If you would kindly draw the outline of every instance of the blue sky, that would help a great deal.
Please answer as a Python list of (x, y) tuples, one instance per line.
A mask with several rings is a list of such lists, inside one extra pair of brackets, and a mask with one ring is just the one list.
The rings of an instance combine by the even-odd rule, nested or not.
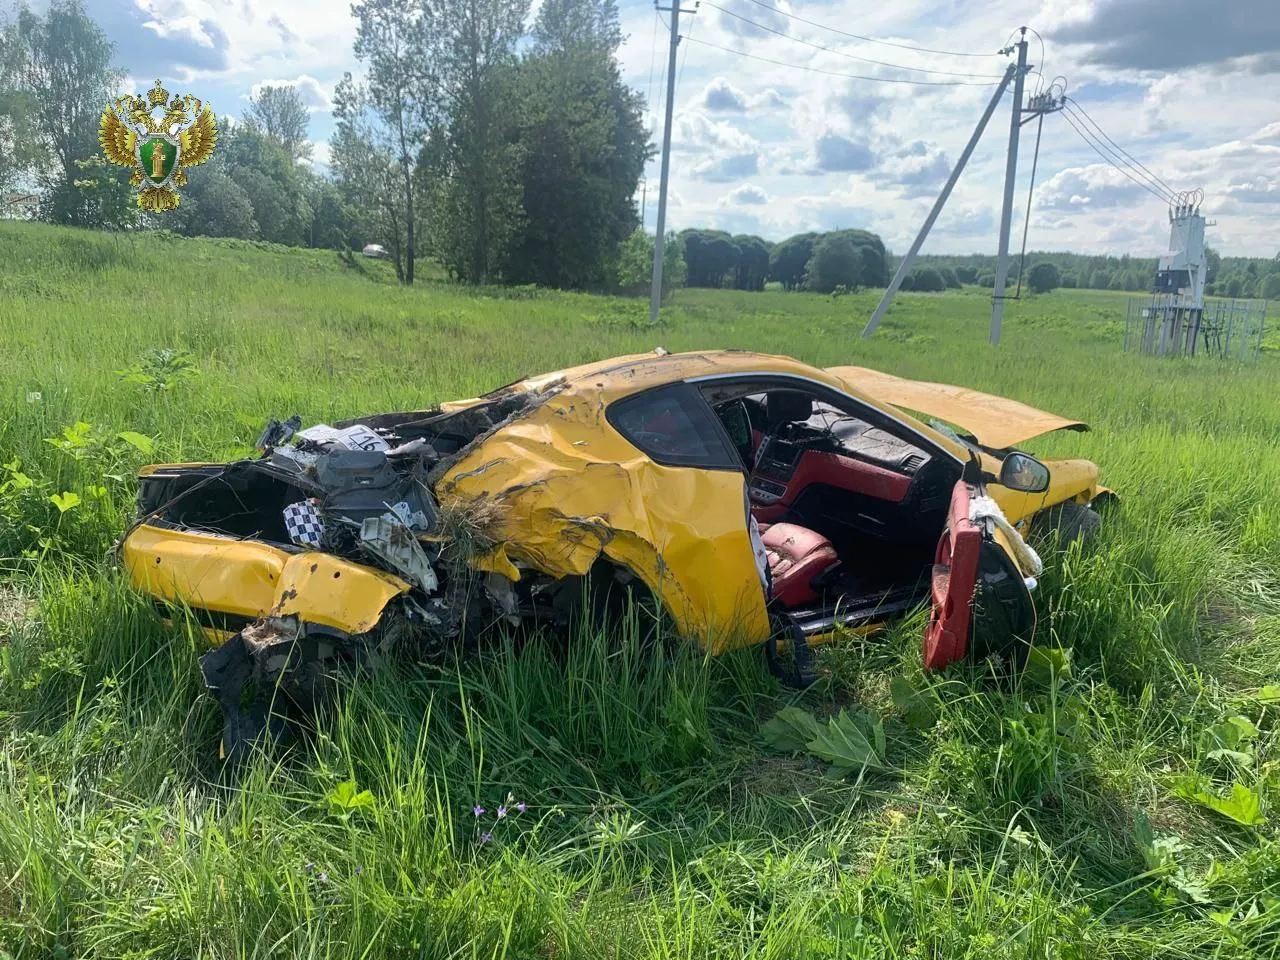
[[(897, 251), (906, 248), (994, 88), (977, 84), (1002, 73), (1007, 59), (995, 54), (1018, 25), (1030, 25), (1044, 40), (1031, 39), (1031, 60), (1046, 77), (1065, 76), (1072, 97), (1104, 131), (1173, 189), (1203, 188), (1211, 242), (1226, 254), (1276, 255), (1280, 242), (1280, 3), (1270, 0), (977, 0), (704, 0), (695, 16), (683, 17), (668, 223), (673, 228), (711, 226), (778, 239), (801, 230), (857, 226), (876, 230)], [(160, 76), (170, 88), (205, 97), (220, 114), (241, 114), (255, 85), (294, 83), (312, 110), (311, 132), (321, 164), (331, 129), (330, 96), (344, 70), (359, 70), (350, 50), (354, 31), (348, 0), (84, 0), (116, 45), (118, 61), (141, 89)], [(1029, 236), (1032, 248), (1156, 255), (1168, 245), (1166, 203), (1100, 159), (1060, 114), (1045, 122)], [(927, 244), (926, 252), (994, 251), (1010, 100), (1007, 95)], [(654, 141), (659, 141), (667, 31), (648, 2), (619, 0), (627, 40), (620, 54), (628, 82), (651, 98)], [(1025, 127), (1016, 205), (1021, 218), (1032, 154), (1035, 124)], [(654, 225), (657, 161), (649, 169), (645, 220)], [(888, 77), (974, 83), (961, 86), (923, 86), (883, 82)], [(924, 53), (920, 47), (982, 56)]]

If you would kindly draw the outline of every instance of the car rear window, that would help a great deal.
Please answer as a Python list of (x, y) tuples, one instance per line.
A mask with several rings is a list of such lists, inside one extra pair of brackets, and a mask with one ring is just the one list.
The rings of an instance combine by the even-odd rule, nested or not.
[(625, 438), (656, 462), (663, 465), (742, 470), (741, 458), (730, 444), (711, 409), (696, 389), (682, 382), (652, 389), (612, 404), (606, 411), (607, 419)]

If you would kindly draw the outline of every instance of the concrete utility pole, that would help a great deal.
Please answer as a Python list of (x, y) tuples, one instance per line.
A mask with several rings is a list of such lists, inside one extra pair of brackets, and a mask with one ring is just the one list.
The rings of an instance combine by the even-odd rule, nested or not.
[(864, 338), (869, 337), (874, 333), (887, 311), (892, 300), (912, 266), (921, 247), (971, 156), (999, 102), (1012, 79), (1015, 67), (1010, 65), (988, 104), (943, 188), (914, 241), (899, 266), (875, 311), (862, 332)]
[(998, 256), (993, 293), (992, 313), (989, 340), (992, 345), (999, 344), (1004, 308), (1004, 297), (1009, 268), (1008, 256), (1020, 129), (1022, 120), (1024, 87), (1027, 70), (1027, 58), (1028, 44), (1025, 38), (1027, 28), (1023, 26), (1017, 46), (1017, 61), (1005, 176), (1003, 205), (999, 234)]
[(661, 303), (665, 232), (665, 221), (670, 161), (670, 152), (679, 34), (679, 17), (682, 12), (693, 14), (695, 10), (680, 11), (679, 0), (673, 0), (670, 9), (654, 6), (656, 10), (669, 12), (671, 16), (669, 53), (666, 92), (664, 129), (661, 154), (660, 178), (649, 320), (655, 323), (658, 317)]

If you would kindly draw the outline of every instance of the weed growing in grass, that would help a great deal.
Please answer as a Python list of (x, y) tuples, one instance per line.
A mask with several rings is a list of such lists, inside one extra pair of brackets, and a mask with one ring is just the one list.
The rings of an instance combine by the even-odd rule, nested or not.
[[(117, 577), (105, 556), (132, 511), (130, 475), (141, 460), (223, 459), (245, 453), (273, 411), (321, 421), (475, 395), (522, 375), (656, 346), (640, 304), (547, 291), (520, 298), (484, 296), (439, 282), (403, 291), (375, 263), (366, 277), (326, 253), (233, 242), (114, 238), (28, 225), (1, 228), (0, 389), (0, 676), (0, 948), (18, 956), (811, 957), (1271, 957), (1280, 938), (1280, 871), (1275, 820), (1280, 669), (1280, 463), (1270, 450), (1280, 429), (1273, 356), (1253, 366), (1159, 362), (1119, 354), (1120, 298), (1066, 290), (1010, 306), (1002, 349), (986, 348), (983, 294), (901, 295), (875, 340), (855, 339), (876, 292), (839, 297), (693, 290), (677, 293), (660, 334), (669, 350), (738, 346), (974, 386), (1089, 420), (1092, 434), (1044, 437), (1038, 453), (1093, 458), (1123, 501), (1093, 549), (1055, 554), (1038, 589), (1038, 656), (1016, 677), (968, 664), (928, 677), (919, 668), (920, 617), (822, 652), (820, 682), (802, 695), (777, 688), (753, 651), (710, 660), (686, 645), (663, 655), (632, 626), (611, 637), (585, 629), (564, 649), (508, 637), (453, 668), (401, 660), (354, 679), (289, 751), (251, 756), (233, 778), (215, 760), (221, 720), (195, 665), (208, 640), (182, 617), (167, 626)], [(837, 780), (818, 757), (779, 755), (760, 738), (760, 726), (791, 707), (826, 729), (845, 712), (881, 762)], [(156, 391), (118, 378), (156, 344), (183, 344), (202, 373)], [(154, 288), (159, 265), (177, 258), (203, 279), (199, 302), (182, 286)], [(154, 296), (151, 317), (134, 309), (142, 291)], [(1234, 819), (1197, 795), (1240, 807)], [(71, 247), (94, 271), (72, 267)]]

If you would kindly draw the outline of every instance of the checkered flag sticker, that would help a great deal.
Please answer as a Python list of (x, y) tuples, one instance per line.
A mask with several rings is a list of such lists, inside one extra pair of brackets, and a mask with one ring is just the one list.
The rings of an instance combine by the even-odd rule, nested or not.
[(324, 529), (324, 525), (315, 504), (309, 499), (286, 505), (283, 511), (283, 519), (290, 538), (294, 543), (302, 546), (319, 547)]

